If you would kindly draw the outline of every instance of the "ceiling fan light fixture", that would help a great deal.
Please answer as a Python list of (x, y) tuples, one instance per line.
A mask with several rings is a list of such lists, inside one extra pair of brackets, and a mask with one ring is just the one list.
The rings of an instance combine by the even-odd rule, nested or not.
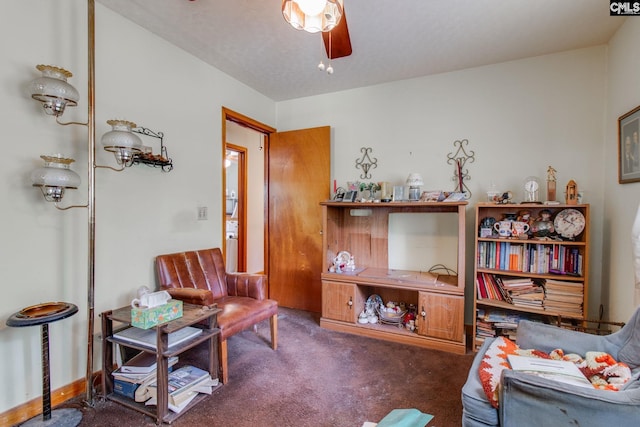
[(311, 33), (331, 31), (339, 22), (343, 14), (343, 0), (282, 0), (282, 13), (284, 18), (290, 25), (296, 29), (306, 31)]

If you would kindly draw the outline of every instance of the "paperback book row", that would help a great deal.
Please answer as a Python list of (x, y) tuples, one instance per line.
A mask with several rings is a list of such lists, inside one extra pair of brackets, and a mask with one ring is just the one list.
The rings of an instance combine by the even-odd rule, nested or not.
[[(121, 395), (139, 402), (143, 402), (147, 405), (157, 405), (157, 390), (156, 357), (154, 353), (141, 352), (112, 373), (114, 380), (114, 393)], [(186, 365), (174, 370), (174, 366), (178, 361), (178, 357), (174, 356), (168, 359), (169, 370), (168, 375), (168, 406), (171, 411), (179, 413), (200, 393), (211, 394), (214, 387), (218, 386), (218, 379), (212, 379), (208, 372), (194, 366)]]
[(478, 308), (476, 315), (476, 337), (475, 341), (476, 351), (480, 348), (485, 339), (500, 336), (504, 336), (515, 342), (517, 341), (517, 327), (521, 319), (525, 318), (529, 320), (547, 323), (547, 319), (543, 316), (528, 314), (516, 313), (498, 309)]
[(582, 276), (583, 268), (583, 257), (578, 248), (569, 246), (532, 243), (519, 243), (488, 241), (478, 242), (477, 263), (479, 268), (516, 271), (539, 274), (567, 274), (577, 276)]
[(533, 308), (540, 309), (556, 314), (562, 314), (574, 317), (582, 317), (583, 313), (584, 287), (583, 283), (550, 279), (534, 279), (526, 277), (513, 277), (481, 272), (476, 276), (477, 294), (478, 298), (491, 300), (504, 301), (517, 307)]

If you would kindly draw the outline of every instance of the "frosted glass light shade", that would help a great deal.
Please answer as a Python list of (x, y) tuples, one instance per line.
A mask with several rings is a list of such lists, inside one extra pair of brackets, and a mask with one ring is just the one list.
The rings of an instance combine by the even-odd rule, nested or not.
[(424, 185), (423, 179), (421, 175), (417, 173), (410, 173), (406, 181), (406, 184), (410, 186), (420, 186)]
[(124, 120), (108, 120), (107, 123), (112, 126), (112, 130), (104, 134), (101, 139), (103, 146), (106, 151), (113, 152), (117, 162), (122, 165), (127, 166), (132, 166), (135, 154), (142, 152), (142, 142), (140, 138), (131, 131), (137, 124)]
[(29, 88), (32, 98), (42, 102), (46, 114), (50, 115), (59, 116), (63, 114), (66, 106), (76, 106), (79, 99), (79, 94), (77, 90), (67, 82), (67, 78), (71, 77), (72, 73), (62, 68), (48, 65), (37, 65), (36, 68), (42, 72), (42, 76), (34, 80), (30, 83)]
[(40, 187), (44, 196), (47, 201), (58, 202), (63, 198), (65, 189), (70, 188), (74, 189), (79, 186), (81, 181), (79, 175), (70, 169), (70, 164), (76, 160), (59, 156), (48, 156), (42, 155), (41, 158), (45, 161), (44, 166), (33, 171), (31, 175), (32, 185)]
[(304, 30), (311, 33), (331, 31), (339, 22), (343, 14), (343, 0), (282, 0), (282, 14), (286, 21), (294, 28), (300, 30)]

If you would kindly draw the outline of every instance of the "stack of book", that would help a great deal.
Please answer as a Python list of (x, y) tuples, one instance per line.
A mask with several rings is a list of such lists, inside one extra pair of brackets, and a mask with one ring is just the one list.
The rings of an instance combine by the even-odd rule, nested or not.
[(547, 279), (545, 284), (546, 292), (546, 297), (544, 303), (545, 310), (556, 313), (583, 316), (583, 294), (584, 290), (582, 282), (577, 282), (563, 281), (551, 279)]
[(511, 278), (502, 280), (503, 285), (511, 297), (512, 303), (516, 306), (542, 309), (545, 296), (544, 287), (539, 283), (529, 278)]
[[(200, 393), (211, 394), (214, 387), (218, 386), (218, 379), (212, 379), (208, 371), (189, 365), (185, 365), (170, 373), (168, 377), (168, 406), (170, 410), (177, 413), (181, 412)], [(157, 383), (154, 381), (147, 386), (145, 396), (145, 405), (157, 405)]]
[[(156, 377), (156, 354), (147, 352), (140, 352), (112, 373), (114, 381), (113, 389), (114, 393), (122, 395), (135, 400), (135, 393), (141, 385), (155, 381)], [(169, 370), (171, 370), (173, 365), (178, 362), (178, 357), (175, 356), (168, 359)]]
[(515, 340), (518, 322), (520, 321), (520, 316), (516, 313), (512, 313), (501, 310), (492, 310), (479, 308), (477, 311), (476, 326), (476, 338), (481, 341), (488, 337), (505, 336), (513, 340)]
[(507, 277), (486, 273), (478, 273), (476, 280), (478, 295), (479, 299), (491, 299), (506, 302), (517, 306), (543, 309), (544, 291), (542, 284), (529, 278), (515, 277)]

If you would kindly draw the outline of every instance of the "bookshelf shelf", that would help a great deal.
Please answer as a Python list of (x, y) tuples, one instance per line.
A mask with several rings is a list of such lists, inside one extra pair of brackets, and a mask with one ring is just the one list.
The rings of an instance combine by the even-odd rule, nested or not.
[(521, 272), (523, 271), (491, 269), (483, 268), (476, 268), (476, 273), (482, 272), (504, 276), (524, 277), (523, 276), (534, 278), (559, 280), (568, 281), (583, 282), (585, 277), (579, 276), (551, 274), (525, 273)]
[[(168, 408), (168, 358), (178, 355), (204, 342), (208, 342), (209, 362), (206, 368), (213, 378), (218, 378), (218, 337), (220, 332), (217, 326), (217, 316), (219, 309), (199, 306), (185, 303), (183, 307), (183, 317), (155, 327), (157, 342), (156, 348), (138, 344), (114, 337), (114, 323), (127, 326), (131, 323), (131, 310), (129, 306), (102, 312), (102, 388), (105, 398), (152, 417), (160, 424), (172, 422), (209, 395), (198, 395), (188, 406), (178, 413), (171, 412)], [(156, 355), (157, 377), (157, 405), (151, 405), (147, 406), (143, 403), (136, 402), (132, 399), (114, 393), (113, 367), (114, 344), (154, 354)], [(169, 347), (168, 342), (168, 335), (190, 326), (202, 328), (202, 332), (194, 337)]]
[[(559, 323), (560, 319), (578, 322), (583, 321), (587, 316), (589, 241), (589, 205), (550, 205), (530, 204), (506, 205), (480, 202), (476, 207), (475, 242), (473, 342), (475, 351), (482, 345), (484, 338), (499, 335), (515, 336), (515, 327), (498, 327), (501, 318), (510, 318), (508, 323), (513, 324), (522, 318), (533, 319), (549, 323)], [(503, 220), (506, 216), (528, 211), (531, 219), (537, 218), (542, 210), (550, 210), (553, 217), (566, 208), (579, 210), (585, 217), (586, 225), (582, 233), (572, 240), (562, 240), (554, 235), (544, 238), (530, 237), (526, 239), (510, 238), (500, 238), (487, 232), (487, 219)], [(517, 278), (532, 284), (530, 294), (523, 286), (522, 291), (504, 284)]]

